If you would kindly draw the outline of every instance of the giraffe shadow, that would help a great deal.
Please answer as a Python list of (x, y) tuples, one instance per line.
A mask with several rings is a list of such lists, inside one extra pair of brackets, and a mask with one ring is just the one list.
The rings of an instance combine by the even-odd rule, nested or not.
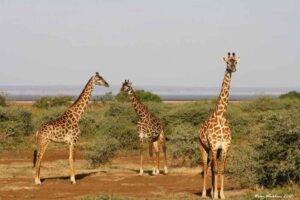
[[(88, 172), (90, 173), (86, 173), (76, 174), (75, 176), (75, 180), (79, 180), (84, 179), (84, 178), (92, 175), (98, 173), (96, 172)], [(54, 179), (62, 180), (66, 180), (70, 179), (70, 176), (56, 176), (58, 177), (54, 177), (42, 178), (41, 181), (42, 182), (49, 180), (56, 180)]]
[[(206, 191), (206, 195), (208, 198), (212, 198), (211, 193), (211, 189), (207, 189)], [(200, 196), (201, 197), (202, 196), (202, 192), (197, 192), (193, 194), (197, 195), (195, 196)]]
[[(114, 167), (110, 167), (113, 169), (118, 169), (130, 171), (135, 172), (137, 174), (139, 174), (140, 170), (138, 169), (134, 169), (126, 167), (120, 167), (116, 166)], [(144, 174), (148, 174), (149, 176), (153, 176), (152, 171), (153, 170), (144, 170)], [(160, 174), (164, 173), (162, 172), (164, 171), (160, 170)]]

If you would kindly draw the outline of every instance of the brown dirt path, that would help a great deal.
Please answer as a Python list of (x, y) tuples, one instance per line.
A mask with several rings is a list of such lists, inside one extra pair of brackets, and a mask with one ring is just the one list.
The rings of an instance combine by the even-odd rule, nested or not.
[[(160, 175), (156, 177), (149, 175), (151, 167), (150, 163), (146, 162), (145, 168), (146, 172), (144, 176), (138, 176), (137, 172), (138, 166), (138, 156), (120, 156), (114, 159), (110, 165), (95, 169), (89, 169), (87, 162), (80, 153), (77, 154), (76, 167), (76, 174), (77, 183), (74, 185), (70, 184), (68, 174), (68, 152), (64, 150), (54, 150), (56, 151), (46, 152), (41, 173), (43, 180), (42, 185), (38, 186), (34, 185), (34, 171), (32, 167), (32, 152), (4, 152), (0, 153), (0, 200), (13, 199), (80, 199), (85, 196), (92, 196), (104, 194), (113, 194), (118, 196), (131, 197), (138, 199), (171, 199), (175, 198), (180, 199), (180, 196), (195, 198), (199, 197), (202, 186), (200, 179), (200, 168), (170, 168), (170, 175)], [(226, 189), (225, 194), (229, 198), (250, 192), (247, 190), (232, 190), (236, 187), (233, 180), (226, 180)]]

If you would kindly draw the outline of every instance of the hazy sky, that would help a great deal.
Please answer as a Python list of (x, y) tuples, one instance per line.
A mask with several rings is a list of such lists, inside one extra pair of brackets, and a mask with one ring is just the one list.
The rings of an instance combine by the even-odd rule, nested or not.
[(236, 86), (263, 87), (300, 87), (300, 0), (294, 0), (162, 0), (85, 0), (79, 1), (53, 0), (49, 1), (19, 0), (0, 0), (0, 85), (84, 85), (91, 75), (98, 71), (113, 85), (119, 85), (125, 78), (132, 80), (135, 85), (220, 86), (225, 70), (225, 65), (219, 57), (226, 55), (228, 51), (234, 51), (241, 57), (241, 61), (237, 67), (237, 72), (233, 74), (232, 85)]

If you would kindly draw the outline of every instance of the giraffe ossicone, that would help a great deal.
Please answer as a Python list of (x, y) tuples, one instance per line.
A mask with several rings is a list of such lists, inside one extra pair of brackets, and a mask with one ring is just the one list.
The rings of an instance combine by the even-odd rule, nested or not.
[(70, 179), (71, 183), (75, 184), (74, 162), (76, 143), (78, 139), (80, 132), (79, 126), (78, 124), (81, 117), (88, 105), (92, 91), (93, 91), (94, 85), (109, 87), (109, 85), (97, 71), (89, 80), (77, 100), (59, 117), (55, 119), (45, 123), (37, 130), (36, 135), (37, 149), (34, 154), (35, 155), (34, 162), (36, 172), (35, 175), (35, 184), (41, 184), (40, 175), (40, 170), (42, 158), (50, 142), (69, 143), (69, 151), (70, 173)]
[(206, 184), (208, 164), (208, 155), (210, 151), (212, 155), (212, 198), (217, 200), (218, 196), (218, 166), (217, 159), (218, 151), (221, 150), (221, 173), (220, 171), (221, 179), (221, 184), (220, 195), (221, 199), (225, 199), (224, 192), (224, 175), (226, 160), (227, 153), (229, 149), (231, 142), (231, 133), (228, 120), (226, 114), (229, 97), (230, 83), (232, 73), (236, 71), (236, 66), (240, 59), (236, 55), (235, 53), (228, 53), (227, 57), (223, 57), (223, 59), (226, 63), (226, 69), (225, 74), (222, 85), (221, 91), (219, 96), (214, 110), (206, 121), (202, 125), (199, 131), (199, 147), (201, 155), (203, 162), (203, 186), (202, 197), (206, 197)]

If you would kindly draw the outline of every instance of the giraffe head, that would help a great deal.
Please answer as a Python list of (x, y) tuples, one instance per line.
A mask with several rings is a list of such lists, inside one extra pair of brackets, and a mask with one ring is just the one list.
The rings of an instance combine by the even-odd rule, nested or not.
[(236, 67), (237, 63), (241, 60), (240, 59), (238, 56), (237, 58), (234, 52), (231, 54), (229, 51), (226, 59), (224, 56), (223, 59), (226, 62), (227, 66), (227, 70), (230, 72), (234, 72), (236, 71)]
[(129, 80), (124, 80), (126, 81), (122, 83), (122, 86), (120, 90), (122, 92), (126, 92), (127, 93), (132, 90), (132, 86), (131, 88), (132, 82), (129, 82)]
[(98, 85), (108, 87), (109, 87), (109, 85), (104, 79), (102, 76), (101, 77), (97, 71), (93, 77), (94, 83), (96, 85)]

